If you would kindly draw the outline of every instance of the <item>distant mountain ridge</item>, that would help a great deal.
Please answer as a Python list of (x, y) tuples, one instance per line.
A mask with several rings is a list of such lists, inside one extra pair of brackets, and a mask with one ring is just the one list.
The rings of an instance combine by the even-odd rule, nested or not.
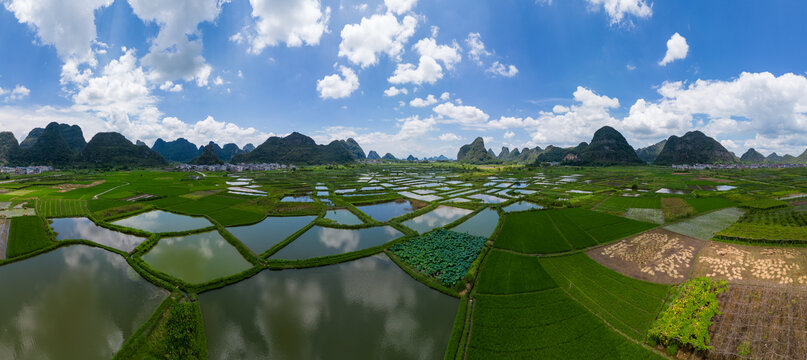
[(221, 159), (219, 159), (215, 152), (216, 145), (215, 147), (213, 142), (203, 147), (202, 153), (199, 157), (195, 158), (189, 162), (189, 164), (196, 165), (220, 165), (224, 163)]
[(653, 163), (657, 165), (690, 164), (694, 164), (731, 163), (736, 162), (736, 158), (717, 141), (699, 131), (690, 131), (681, 137), (671, 136), (667, 141), (663, 149)]
[(166, 160), (185, 163), (199, 156), (201, 152), (199, 150), (196, 145), (183, 138), (179, 138), (173, 141), (167, 142), (160, 138), (158, 138), (153, 145), (151, 149), (162, 155)]
[(116, 132), (102, 132), (94, 135), (81, 152), (79, 157), (81, 161), (88, 165), (104, 167), (116, 167), (120, 166), (133, 167), (150, 167), (167, 165), (167, 161), (158, 153), (145, 146), (137, 146), (120, 134)]
[(472, 143), (464, 145), (459, 149), (457, 156), (457, 161), (475, 164), (487, 164), (498, 163), (499, 161), (495, 156), (491, 150), (485, 150), (484, 140), (480, 137), (477, 137)]
[(238, 154), (230, 160), (234, 163), (273, 163), (296, 164), (309, 164), (347, 163), (355, 161), (354, 155), (339, 141), (334, 141), (326, 145), (319, 145), (311, 138), (297, 132), (293, 133), (285, 137), (274, 136), (269, 138), (251, 152)]
[(646, 163), (650, 163), (654, 162), (663, 149), (667, 141), (666, 139), (657, 143), (644, 148), (637, 149), (636, 152), (638, 157)]

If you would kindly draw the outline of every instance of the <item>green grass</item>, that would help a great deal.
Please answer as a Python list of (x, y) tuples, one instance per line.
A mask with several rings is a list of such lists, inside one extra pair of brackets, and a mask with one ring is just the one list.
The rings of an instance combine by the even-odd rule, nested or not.
[(722, 197), (707, 197), (703, 198), (697, 198), (685, 199), (686, 202), (699, 213), (736, 206), (736, 203), (730, 200), (726, 199)]
[(176, 293), (163, 302), (148, 321), (129, 339), (123, 345), (114, 358), (118, 360), (139, 359), (204, 359), (208, 357), (201, 310), (197, 302), (187, 302)]
[(529, 254), (542, 254), (563, 252), (575, 249), (582, 249), (599, 244), (607, 243), (654, 227), (654, 224), (637, 221), (598, 212), (577, 208), (571, 208), (514, 213), (506, 215), (502, 229), (494, 243), (496, 247)]
[(619, 213), (623, 213), (632, 208), (638, 208), (661, 209), (660, 198), (655, 196), (642, 196), (636, 197), (612, 196), (606, 200), (597, 207), (597, 210)]
[(630, 341), (609, 328), (601, 321), (567, 296), (558, 288), (537, 292), (512, 295), (477, 295), (470, 338), (466, 355), (467, 359), (617, 359), (663, 359), (662, 357)]
[(88, 213), (86, 200), (66, 199), (38, 199), (36, 202), (36, 211), (38, 215), (46, 217), (75, 217), (86, 216)]
[(483, 263), (476, 288), (477, 293), (486, 294), (508, 294), (530, 292), (556, 287), (555, 283), (542, 267), (536, 257), (515, 254), (495, 249), (489, 252)]
[(29, 253), (52, 244), (51, 242), (43, 220), (37, 216), (24, 216), (11, 218), (10, 232), (6, 252), (6, 258), (11, 258)]
[(612, 326), (638, 341), (644, 340), (644, 336), (662, 305), (668, 291), (668, 286), (636, 280), (622, 275), (597, 263), (586, 255), (582, 253), (572, 255), (540, 258), (540, 263), (552, 277), (561, 289), (565, 291), (576, 300), (605, 320)]

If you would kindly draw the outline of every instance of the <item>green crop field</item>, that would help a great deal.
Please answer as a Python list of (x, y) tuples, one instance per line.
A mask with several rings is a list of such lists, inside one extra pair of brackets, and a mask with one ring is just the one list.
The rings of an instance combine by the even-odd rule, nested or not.
[(599, 205), (596, 210), (618, 213), (623, 213), (627, 211), (631, 208), (637, 208), (660, 209), (661, 207), (660, 198), (656, 196), (642, 196), (636, 197), (612, 196)]
[(599, 244), (607, 243), (655, 227), (656, 225), (583, 209), (571, 208), (572, 209), (544, 210), (508, 214), (505, 218), (504, 224), (494, 244), (498, 248), (507, 249), (528, 254), (558, 253), (575, 249), (582, 249)]
[(685, 200), (690, 206), (700, 213), (736, 206), (736, 203), (732, 201), (722, 197), (704, 197), (702, 198), (690, 198)]
[(476, 291), (485, 294), (509, 294), (538, 291), (557, 286), (552, 279), (544, 270), (535, 257), (515, 254), (493, 249), (488, 255), (483, 264), (483, 269), (480, 275)]
[(22, 216), (13, 218), (12, 217), (9, 233), (8, 243), (6, 251), (6, 257), (11, 258), (29, 253), (52, 244), (50, 239), (43, 220), (37, 216)]
[(38, 215), (50, 218), (53, 217), (75, 217), (84, 216), (88, 215), (87, 200), (55, 199), (39, 199), (36, 203), (36, 211)]
[(668, 286), (650, 283), (632, 279), (607, 268), (590, 259), (587, 255), (578, 253), (573, 255), (541, 258), (540, 263), (552, 277), (561, 289), (567, 292), (570, 296), (613, 326), (638, 341), (642, 341), (648, 328), (663, 304), (668, 291)]

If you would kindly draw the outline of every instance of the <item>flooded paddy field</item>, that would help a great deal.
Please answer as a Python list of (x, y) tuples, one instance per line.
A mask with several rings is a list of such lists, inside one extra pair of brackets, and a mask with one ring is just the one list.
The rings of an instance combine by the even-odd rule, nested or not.
[[(743, 172), (736, 174), (709, 171), (678, 174), (663, 168), (467, 168), (450, 165), (381, 165), (361, 167), (240, 174), (210, 173), (192, 179), (185, 173), (155, 171), (107, 173), (100, 179), (64, 179), (66, 183), (96, 184), (60, 192), (50, 183), (0, 193), (1, 205), (25, 215), (6, 218), (0, 257), (0, 286), (15, 292), (0, 299), (0, 359), (58, 358), (63, 353), (71, 358), (108, 359), (119, 353), (166, 357), (171, 327), (183, 323), (198, 341), (188, 342), (186, 351), (215, 359), (236, 358), (481, 358), (502, 357), (506, 348), (545, 356), (659, 358), (668, 350), (648, 343), (645, 335), (662, 314), (668, 292), (699, 277), (727, 281), (729, 290), (718, 298), (727, 316), (713, 319), (723, 324), (745, 321), (734, 308), (752, 314), (771, 311), (775, 320), (787, 315), (741, 299), (746, 295), (800, 299), (807, 282), (802, 226), (805, 211), (800, 173)], [(714, 358), (748, 341), (752, 354), (763, 354), (765, 328), (742, 336), (719, 327), (711, 335), (721, 351), (704, 357)], [(590, 333), (609, 349), (607, 354), (574, 339)], [(757, 290), (754, 286), (780, 287), (773, 290)], [(777, 335), (789, 332), (779, 324)], [(507, 324), (496, 319), (520, 319)]]

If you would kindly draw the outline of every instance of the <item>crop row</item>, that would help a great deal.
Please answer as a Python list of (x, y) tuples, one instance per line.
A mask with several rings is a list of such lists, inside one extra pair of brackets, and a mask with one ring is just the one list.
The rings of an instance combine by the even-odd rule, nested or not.
[(541, 258), (540, 262), (553, 278), (560, 288), (566, 290), (571, 296), (617, 328), (637, 340), (642, 340), (647, 329), (660, 308), (668, 291), (667, 286), (640, 281), (622, 275), (600, 265), (584, 254), (579, 253), (573, 255)]
[(493, 249), (487, 256), (484, 262), (477, 282), (476, 291), (482, 294), (508, 294), (538, 291), (556, 287), (555, 283), (542, 267), (536, 257), (515, 254)]
[(466, 357), (470, 359), (515, 358), (567, 359), (574, 358), (613, 358), (630, 359), (659, 358), (655, 354), (630, 341), (611, 330), (597, 318), (556, 288), (539, 292), (514, 295), (477, 295), (471, 336)]

